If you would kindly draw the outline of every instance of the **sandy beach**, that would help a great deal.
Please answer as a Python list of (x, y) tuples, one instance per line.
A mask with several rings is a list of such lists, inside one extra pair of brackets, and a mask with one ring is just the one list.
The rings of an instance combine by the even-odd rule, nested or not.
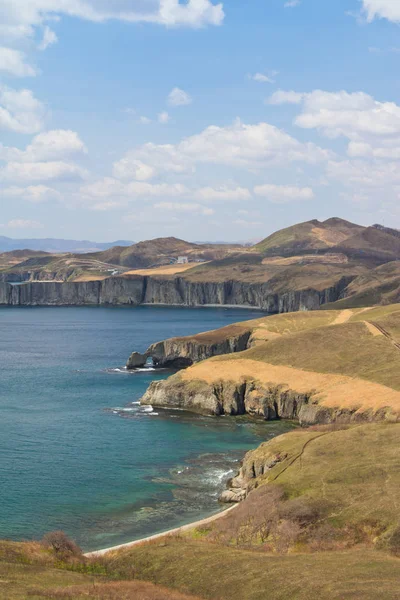
[(127, 549), (143, 543), (149, 542), (172, 535), (176, 535), (187, 532), (198, 527), (214, 522), (224, 516), (229, 512), (235, 509), (239, 505), (235, 504), (227, 509), (207, 518), (173, 529), (157, 534), (131, 542), (87, 553), (85, 553), (85, 557), (91, 557), (102, 556), (108, 553), (123, 549)]

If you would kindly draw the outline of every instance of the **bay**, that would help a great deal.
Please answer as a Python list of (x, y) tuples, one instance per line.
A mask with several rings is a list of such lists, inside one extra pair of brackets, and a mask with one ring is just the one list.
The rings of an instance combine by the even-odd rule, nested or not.
[(193, 334), (260, 316), (260, 311), (226, 308), (189, 309), (169, 307), (69, 307), (11, 308), (0, 308), (0, 537), (14, 540), (39, 539), (48, 531), (62, 529), (86, 550), (93, 550), (134, 540), (205, 517), (220, 510), (217, 499), (227, 480), (237, 469), (244, 453), (261, 442), (287, 430), (291, 426), (283, 423), (266, 423), (244, 419), (202, 417), (174, 411), (146, 411), (136, 403), (152, 381), (168, 377), (172, 372), (151, 370), (128, 373), (122, 368), (132, 350), (144, 351), (152, 342), (169, 337)]

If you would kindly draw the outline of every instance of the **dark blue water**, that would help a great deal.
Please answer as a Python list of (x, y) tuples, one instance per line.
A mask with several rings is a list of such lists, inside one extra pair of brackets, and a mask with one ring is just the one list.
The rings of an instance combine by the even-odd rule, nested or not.
[(0, 309), (0, 538), (21, 539), (39, 538), (48, 530), (63, 529), (86, 549), (95, 549), (122, 543), (174, 527), (219, 511), (217, 497), (245, 452), (267, 439), (287, 429), (287, 425), (221, 418), (200, 417), (178, 412), (145, 412), (136, 403), (151, 381), (168, 376), (168, 372), (142, 372), (130, 374), (120, 370), (132, 350), (144, 351), (150, 343), (168, 337), (213, 329), (237, 321), (260, 317), (259, 312), (236, 309), (191, 309), (143, 307), (132, 308), (4, 308)]

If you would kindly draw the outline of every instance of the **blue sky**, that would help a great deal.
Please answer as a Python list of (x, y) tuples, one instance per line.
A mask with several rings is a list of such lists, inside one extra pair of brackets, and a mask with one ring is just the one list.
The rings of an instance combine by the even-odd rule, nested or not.
[(241, 1), (191, 0), (183, 4), (171, 0), (0, 0), (0, 234), (12, 237), (69, 237), (101, 240), (126, 239), (138, 240), (173, 235), (192, 240), (245, 240), (259, 238), (298, 221), (337, 216), (365, 224), (380, 222), (400, 228), (400, 77), (400, 3), (396, 0), (263, 0)]

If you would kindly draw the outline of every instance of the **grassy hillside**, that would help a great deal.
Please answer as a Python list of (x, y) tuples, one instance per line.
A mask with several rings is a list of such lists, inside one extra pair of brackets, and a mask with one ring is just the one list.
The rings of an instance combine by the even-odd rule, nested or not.
[[(341, 411), (350, 411), (360, 418), (389, 418), (396, 420), (400, 418), (400, 377), (398, 368), (400, 355), (400, 304), (387, 307), (333, 311), (302, 312), (272, 316), (240, 324), (242, 328), (251, 330), (250, 348), (242, 352), (214, 357), (196, 364), (184, 371), (178, 373), (161, 384), (167, 399), (173, 398), (176, 392), (183, 398), (198, 394), (196, 404), (201, 409), (203, 399), (207, 407), (207, 398), (215, 395), (222, 400), (230, 397), (232, 387), (252, 382), (257, 384), (259, 398), (270, 389), (286, 390), (296, 394), (308, 396), (312, 404), (335, 410), (340, 418)], [(227, 332), (223, 329), (212, 333), (212, 340), (227, 337)], [(215, 389), (226, 389), (227, 396), (218, 396)], [(151, 393), (146, 399), (147, 404), (152, 402)]]
[(224, 257), (231, 252), (231, 247), (228, 245), (203, 245), (190, 243), (173, 237), (162, 238), (141, 242), (128, 247), (129, 248), (116, 247), (106, 251), (92, 255), (98, 260), (132, 268), (139, 269), (168, 264), (179, 256), (186, 256), (191, 260), (201, 259), (204, 260), (212, 260)]
[(323, 250), (325, 251), (342, 243), (348, 238), (362, 231), (363, 227), (338, 218), (332, 218), (322, 222), (315, 220), (301, 223), (279, 231), (266, 238), (266, 239), (255, 245), (254, 250), (265, 255), (275, 255), (288, 256), (307, 251), (318, 250)]
[(196, 600), (195, 596), (189, 596), (148, 583), (138, 581), (132, 564), (119, 565), (108, 559), (87, 559), (78, 552), (73, 555), (53, 551), (38, 543), (15, 543), (0, 541), (0, 600), (24, 600), (28, 598), (34, 600), (44, 599), (59, 600), (176, 600)]
[(397, 598), (400, 571), (400, 533), (397, 507), (400, 500), (400, 461), (398, 450), (400, 439), (400, 425), (371, 424), (343, 429), (314, 428), (307, 430), (296, 430), (266, 443), (246, 456), (243, 466), (258, 468), (280, 455), (280, 461), (266, 470), (264, 474), (250, 480), (250, 494), (238, 507), (211, 525), (178, 538), (167, 539), (121, 551), (113, 554), (115, 564), (134, 565), (139, 577), (186, 592), (198, 594), (207, 599), (260, 600), (358, 599), (368, 600)]

